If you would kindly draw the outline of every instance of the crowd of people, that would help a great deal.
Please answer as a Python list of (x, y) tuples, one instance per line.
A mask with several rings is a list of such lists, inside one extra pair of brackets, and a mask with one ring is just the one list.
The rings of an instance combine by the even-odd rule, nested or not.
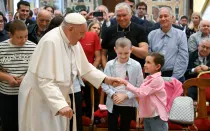
[[(82, 131), (82, 114), (91, 117), (91, 109), (90, 82), (95, 88), (94, 92), (95, 102), (95, 109), (98, 109), (99, 99), (100, 95), (97, 89), (101, 87), (103, 91), (107, 94), (106, 104), (108, 111), (108, 131), (116, 131), (118, 127), (118, 117), (121, 117), (120, 131), (129, 131), (131, 120), (135, 118), (135, 111), (137, 107), (139, 108), (140, 118), (144, 118), (144, 125), (145, 131), (168, 131), (167, 119), (167, 112), (165, 108), (167, 103), (163, 77), (173, 77), (183, 83), (187, 79), (196, 77), (201, 72), (210, 70), (210, 20), (202, 20), (201, 14), (196, 12), (192, 13), (191, 17), (182, 15), (178, 23), (174, 22), (175, 17), (172, 11), (169, 7), (164, 7), (158, 8), (158, 15), (156, 20), (150, 20), (147, 16), (147, 5), (143, 2), (135, 3), (134, 0), (124, 0), (124, 2), (116, 4), (114, 12), (109, 12), (107, 7), (103, 5), (99, 5), (94, 11), (81, 10), (80, 12), (67, 12), (65, 15), (51, 6), (46, 6), (42, 8), (35, 8), (32, 12), (30, 5), (27, 1), (20, 1), (17, 5), (17, 11), (13, 17), (8, 17), (8, 20), (0, 11), (0, 114), (1, 124), (3, 131), (31, 131), (35, 130), (44, 131)], [(188, 89), (188, 94), (193, 100), (197, 100), (197, 88), (193, 87)], [(140, 97), (141, 103), (137, 102), (136, 97)], [(85, 107), (81, 106), (83, 101), (85, 101)], [(11, 12), (7, 13), (12, 16)]]

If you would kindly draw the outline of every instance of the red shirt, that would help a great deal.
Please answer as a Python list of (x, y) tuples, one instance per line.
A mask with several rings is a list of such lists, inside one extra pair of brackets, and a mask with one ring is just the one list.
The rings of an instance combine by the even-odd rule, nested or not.
[(101, 50), (100, 38), (98, 36), (95, 32), (86, 32), (84, 38), (80, 40), (80, 42), (82, 46), (88, 60), (91, 64), (93, 64), (95, 56), (95, 51)]

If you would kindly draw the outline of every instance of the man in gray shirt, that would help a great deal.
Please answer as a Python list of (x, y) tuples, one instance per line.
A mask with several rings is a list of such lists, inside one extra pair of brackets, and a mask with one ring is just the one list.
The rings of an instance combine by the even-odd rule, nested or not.
[(177, 78), (178, 79), (182, 82), (184, 82), (184, 74), (187, 68), (188, 63), (189, 59), (187, 41), (186, 34), (182, 31), (173, 27), (172, 26), (172, 21), (173, 17), (171, 9), (166, 7), (161, 7), (160, 10), (159, 17), (161, 28), (151, 31), (148, 36), (149, 46), (149, 52), (158, 52), (163, 54), (165, 58), (165, 63), (162, 69), (162, 76), (173, 77)]
[(210, 29), (209, 31), (210, 25), (210, 21), (206, 20), (202, 20), (199, 25), (199, 31), (191, 35), (188, 41), (189, 54), (190, 53), (191, 53), (197, 50), (200, 42), (205, 38), (210, 38)]

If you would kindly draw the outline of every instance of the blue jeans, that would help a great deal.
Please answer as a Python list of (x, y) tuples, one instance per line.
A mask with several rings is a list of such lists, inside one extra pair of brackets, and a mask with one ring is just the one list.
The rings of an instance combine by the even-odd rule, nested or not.
[(165, 121), (161, 120), (159, 116), (155, 116), (157, 117), (148, 118), (144, 118), (144, 131), (168, 131), (168, 123)]

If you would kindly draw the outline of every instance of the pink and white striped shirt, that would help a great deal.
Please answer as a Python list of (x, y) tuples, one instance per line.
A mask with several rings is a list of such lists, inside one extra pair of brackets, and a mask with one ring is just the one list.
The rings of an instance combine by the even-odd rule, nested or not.
[(142, 85), (138, 88), (135, 87), (129, 83), (127, 85), (126, 89), (131, 91), (132, 92), (138, 97), (140, 98), (139, 107), (139, 114), (140, 118), (149, 118), (153, 117), (155, 112), (157, 112), (160, 117), (163, 121), (167, 121), (168, 119), (168, 114), (166, 108), (167, 101), (167, 97), (165, 89), (165, 83), (162, 77), (161, 76), (161, 72), (158, 72), (154, 74), (146, 77)]

